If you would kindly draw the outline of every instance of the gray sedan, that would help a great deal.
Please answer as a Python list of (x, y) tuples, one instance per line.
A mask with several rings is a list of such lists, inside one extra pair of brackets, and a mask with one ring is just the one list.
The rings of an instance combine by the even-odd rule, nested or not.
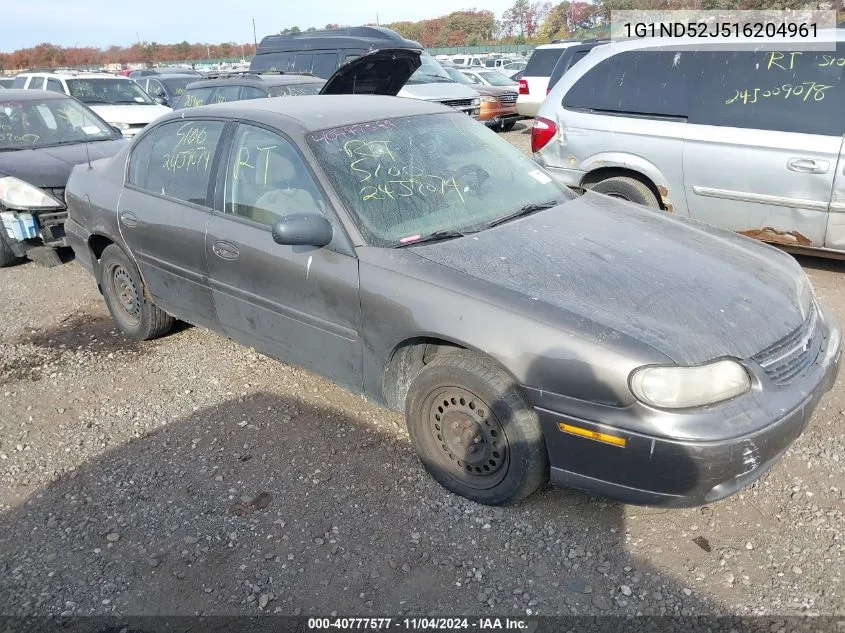
[(434, 103), (383, 96), (323, 96), (220, 104), (172, 113), (157, 121), (111, 161), (75, 170), (69, 183), (67, 234), (80, 264), (92, 272), (119, 329), (138, 340), (166, 335), (176, 318), (204, 326), (286, 362), (301, 365), (406, 414), (411, 440), (427, 470), (448, 490), (485, 504), (505, 504), (525, 498), (547, 480), (636, 503), (676, 506), (713, 502), (742, 488), (770, 469), (805, 427), (815, 406), (837, 376), (841, 333), (834, 316), (817, 301), (803, 271), (789, 255), (742, 236), (594, 193), (576, 197), (503, 139), (469, 117)]

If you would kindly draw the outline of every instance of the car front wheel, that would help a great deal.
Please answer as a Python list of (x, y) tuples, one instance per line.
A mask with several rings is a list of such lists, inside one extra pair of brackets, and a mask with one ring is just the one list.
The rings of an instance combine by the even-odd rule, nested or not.
[(175, 319), (163, 311), (148, 300), (144, 294), (141, 279), (136, 267), (130, 261), (124, 252), (117, 245), (110, 245), (103, 252), (100, 262), (101, 285), (107, 306), (119, 330), (131, 338), (137, 340), (147, 340), (159, 337), (170, 331)]
[(477, 502), (490, 505), (506, 505), (528, 497), (548, 479), (549, 466), (545, 443), (537, 416), (520, 387), (510, 376), (490, 360), (463, 349), (436, 355), (415, 378), (410, 388), (406, 402), (406, 415), (411, 441), (425, 468), (441, 485), (455, 493)]

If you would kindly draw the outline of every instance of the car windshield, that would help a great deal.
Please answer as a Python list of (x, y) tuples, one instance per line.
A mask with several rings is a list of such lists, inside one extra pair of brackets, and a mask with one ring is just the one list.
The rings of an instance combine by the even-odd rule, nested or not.
[(475, 85), (470, 79), (459, 70), (452, 68), (446, 68), (445, 70), (452, 79), (457, 82), (468, 85)]
[(422, 52), (420, 57), (421, 65), (409, 79), (407, 84), (434, 83), (454, 83), (454, 81), (449, 75), (444, 67), (428, 53)]
[(268, 92), (270, 97), (279, 97), (296, 96), (315, 95), (319, 93), (325, 82), (305, 82), (301, 83), (274, 86), (270, 88)]
[(510, 86), (514, 85), (513, 79), (498, 72), (479, 72), (478, 75), (489, 84), (495, 86)]
[(86, 107), (71, 98), (54, 98), (52, 99), (17, 101), (4, 101), (0, 99), (0, 151), (31, 149), (90, 141), (110, 140), (120, 138), (120, 135)]
[(368, 243), (377, 246), (397, 246), (440, 231), (470, 232), (480, 230), (527, 207), (572, 199), (573, 195), (524, 154), (493, 132), (465, 115), (454, 113), (442, 113), (385, 120), (318, 131), (308, 134), (308, 141), (320, 164), (353, 216)]
[(72, 96), (85, 103), (94, 105), (103, 104), (117, 104), (152, 105), (156, 103), (133, 80), (118, 78), (79, 78), (67, 80), (69, 91)]
[(197, 80), (193, 77), (181, 78), (170, 78), (164, 77), (162, 78), (158, 78), (167, 88), (172, 95), (179, 96), (183, 95), (188, 84)]

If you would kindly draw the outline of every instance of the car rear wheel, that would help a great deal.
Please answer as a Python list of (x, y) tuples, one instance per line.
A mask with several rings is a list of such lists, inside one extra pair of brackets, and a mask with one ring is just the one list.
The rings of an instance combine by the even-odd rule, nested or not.
[(103, 252), (100, 262), (100, 279), (106, 304), (119, 330), (131, 338), (137, 340), (149, 340), (162, 336), (171, 330), (175, 319), (150, 302), (145, 296), (141, 279), (136, 267), (130, 261), (123, 251), (117, 245), (110, 245)]
[(0, 227), (0, 268), (10, 266), (20, 260), (19, 259), (12, 250), (11, 246), (8, 242), (6, 237), (3, 233), (2, 227)]
[(634, 178), (622, 176), (618, 176), (602, 180), (588, 187), (593, 191), (617, 198), (625, 200), (648, 207), (656, 209), (660, 208), (659, 201), (651, 189), (644, 183)]
[(513, 129), (516, 123), (516, 121), (508, 121), (502, 123), (500, 129), (501, 132), (507, 132)]
[(507, 505), (528, 497), (548, 479), (549, 466), (545, 443), (537, 416), (520, 387), (510, 376), (490, 360), (464, 350), (459, 350), (436, 355), (415, 378), (410, 388), (406, 402), (406, 417), (411, 441), (424, 466), (434, 479), (450, 491), (474, 501), (490, 505)]

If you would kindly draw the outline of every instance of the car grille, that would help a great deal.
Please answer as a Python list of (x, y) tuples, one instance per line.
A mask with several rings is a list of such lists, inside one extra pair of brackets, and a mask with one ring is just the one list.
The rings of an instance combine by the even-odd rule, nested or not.
[(510, 92), (502, 94), (497, 99), (504, 105), (512, 105), (516, 103), (518, 96), (517, 92)]
[(468, 108), (472, 107), (472, 99), (463, 99), (459, 100), (447, 100), (440, 102), (443, 104), (455, 108)]
[(781, 386), (785, 385), (804, 372), (815, 360), (820, 350), (821, 344), (821, 338), (819, 334), (819, 321), (818, 312), (814, 302), (811, 302), (810, 312), (802, 325), (791, 333), (756, 355), (753, 358), (763, 369), (770, 380), (774, 383)]

